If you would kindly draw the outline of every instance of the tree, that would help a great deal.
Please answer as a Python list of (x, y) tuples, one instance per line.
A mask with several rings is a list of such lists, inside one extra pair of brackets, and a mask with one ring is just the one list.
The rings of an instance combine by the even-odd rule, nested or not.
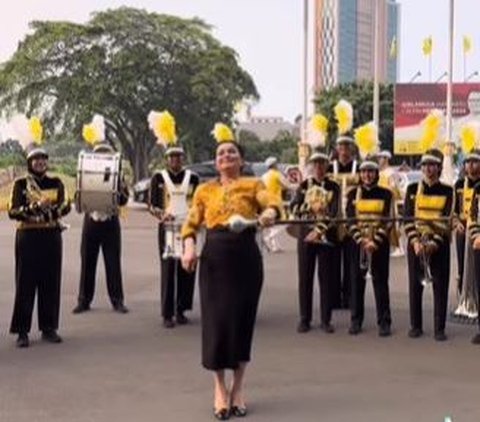
[(247, 130), (241, 130), (239, 134), (239, 141), (246, 149), (246, 161), (264, 161), (267, 157), (272, 156), (277, 157), (281, 162), (288, 163), (292, 163), (297, 161), (297, 144), (298, 140), (288, 131), (282, 131), (277, 134), (275, 138), (269, 141), (261, 141), (255, 133)]
[[(316, 96), (315, 101), (316, 110), (326, 116), (330, 122), (328, 134), (328, 144), (333, 145), (337, 132), (337, 128), (334, 113), (334, 107), (340, 99), (344, 99), (348, 101), (352, 104), (354, 112), (354, 128), (373, 120), (373, 83), (365, 81), (342, 84), (328, 90), (320, 91)], [(382, 149), (387, 149), (393, 152), (393, 118), (394, 114), (393, 105), (393, 84), (387, 84), (385, 85), (380, 85), (380, 113), (379, 136)]]
[(82, 126), (96, 113), (105, 116), (107, 129), (106, 138), (110, 143), (119, 145), (132, 166), (136, 181), (146, 176), (150, 159), (156, 153), (155, 140), (148, 127), (147, 116), (151, 109), (168, 109), (176, 118), (180, 140), (185, 145), (189, 158), (199, 160), (210, 157), (214, 147), (210, 132), (216, 121), (230, 122), (235, 103), (246, 97), (258, 98), (258, 94), (252, 78), (239, 65), (235, 51), (223, 45), (211, 35), (209, 26), (198, 19), (185, 19), (128, 8), (121, 8), (93, 14), (89, 22), (83, 25), (67, 22), (31, 22), (32, 33), (22, 41), (12, 58), (0, 67), (0, 108), (5, 112), (21, 111), (29, 115), (35, 113), (41, 115), (47, 134), (80, 134)]

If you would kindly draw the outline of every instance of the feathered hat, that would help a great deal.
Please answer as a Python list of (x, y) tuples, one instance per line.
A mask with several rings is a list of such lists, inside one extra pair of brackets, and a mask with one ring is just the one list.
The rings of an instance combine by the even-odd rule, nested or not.
[(45, 149), (41, 147), (43, 140), (44, 130), (41, 122), (39, 118), (33, 115), (29, 120), (25, 115), (19, 115), (14, 117), (10, 123), (10, 125), (15, 135), (16, 139), (26, 153), (27, 161), (35, 157), (43, 156), (43, 157), (48, 158), (48, 154)]
[(149, 127), (152, 131), (157, 139), (157, 144), (162, 145), (166, 148), (165, 153), (166, 156), (174, 154), (184, 154), (183, 148), (177, 143), (176, 122), (174, 117), (167, 109), (161, 112), (153, 111), (149, 112), (148, 119)]
[(432, 148), (425, 151), (421, 158), (420, 164), (422, 165), (427, 164), (436, 164), (439, 166), (441, 166), (443, 162), (443, 154), (440, 150), (436, 148)]
[(462, 152), (463, 152), (465, 156), (464, 161), (475, 160), (480, 160), (480, 156), (478, 156), (478, 151), (480, 148), (480, 122), (475, 121), (469, 122), (463, 125), (460, 130), (460, 136)]
[(367, 158), (367, 156), (373, 156), (378, 153), (379, 148), (378, 129), (374, 122), (370, 122), (355, 129), (354, 136), (357, 145), (359, 149), (360, 154), (363, 159)]
[(228, 142), (235, 142), (235, 137), (233, 132), (230, 127), (225, 124), (219, 122), (217, 123), (216, 123), (211, 133), (214, 137), (217, 143)]

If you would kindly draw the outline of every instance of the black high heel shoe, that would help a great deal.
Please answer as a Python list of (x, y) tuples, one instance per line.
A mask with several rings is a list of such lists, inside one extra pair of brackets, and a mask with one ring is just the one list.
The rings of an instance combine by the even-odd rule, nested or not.
[(236, 417), (243, 417), (247, 416), (248, 410), (247, 412), (247, 407), (243, 406), (242, 407), (238, 406), (232, 406), (230, 410), (232, 415)]
[(222, 408), (220, 409), (214, 409), (214, 417), (218, 420), (226, 420), (230, 419), (231, 413), (230, 409), (226, 408)]

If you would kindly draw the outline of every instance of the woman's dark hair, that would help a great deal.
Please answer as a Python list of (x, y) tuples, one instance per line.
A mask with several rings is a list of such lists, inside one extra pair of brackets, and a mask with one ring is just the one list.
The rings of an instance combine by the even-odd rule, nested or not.
[(246, 158), (245, 157), (245, 151), (244, 147), (237, 142), (232, 140), (233, 141), (226, 141), (219, 143), (218, 144), (216, 148), (217, 150), (220, 145), (227, 144), (227, 143), (230, 144), (234, 145), (237, 149), (242, 159)]

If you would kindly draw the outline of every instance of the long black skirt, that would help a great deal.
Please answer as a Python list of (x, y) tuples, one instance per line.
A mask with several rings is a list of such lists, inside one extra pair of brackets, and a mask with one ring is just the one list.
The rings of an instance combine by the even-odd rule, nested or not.
[(250, 230), (239, 234), (224, 230), (208, 230), (206, 240), (201, 256), (200, 275), (200, 292), (202, 319), (202, 363), (205, 368), (210, 370), (237, 369), (240, 363), (249, 361), (256, 315), (263, 281), (263, 269), (262, 258), (255, 237), (255, 230)]

